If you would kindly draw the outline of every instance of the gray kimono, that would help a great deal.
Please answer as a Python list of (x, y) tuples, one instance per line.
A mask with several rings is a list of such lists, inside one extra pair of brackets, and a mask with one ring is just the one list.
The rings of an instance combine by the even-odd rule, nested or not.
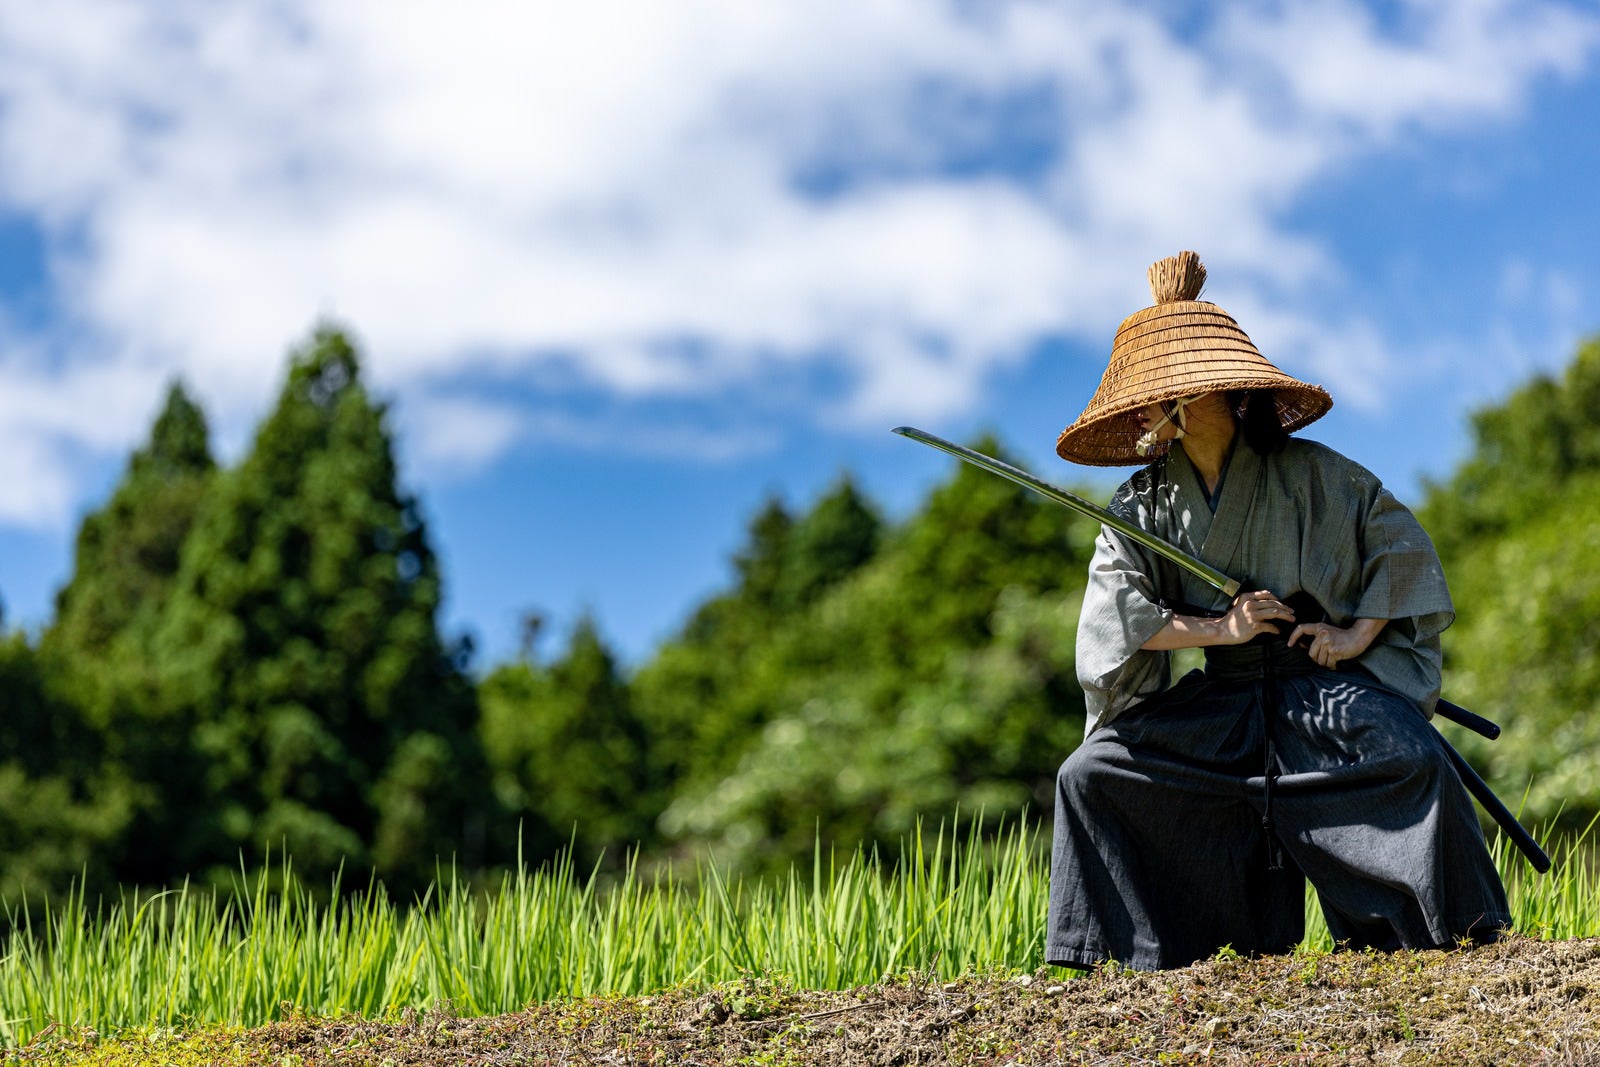
[[(1382, 685), (1411, 698), (1430, 716), (1440, 690), (1440, 634), (1455, 618), (1444, 576), (1430, 539), (1412, 515), (1364, 468), (1318, 443), (1291, 438), (1282, 452), (1265, 458), (1239, 443), (1227, 467), (1214, 515), (1200, 478), (1180, 446), (1120, 487), (1109, 510), (1255, 588), (1267, 588), (1281, 598), (1301, 591), (1317, 599), (1335, 625), (1347, 626), (1355, 618), (1393, 619), (1359, 661)], [(1077, 638), (1077, 670), (1087, 700), (1087, 732), (1108, 722), (1141, 699), (1168, 685), (1169, 653), (1141, 650), (1141, 646), (1163, 628), (1179, 603), (1222, 611), (1229, 603), (1223, 594), (1108, 528), (1103, 528), (1090, 569)]]
[(1284, 597), (1308, 593), (1338, 626), (1362, 617), (1390, 620), (1371, 647), (1353, 662), (1328, 671), (1279, 637), (1205, 649), (1206, 667), (1168, 686), (1168, 655), (1140, 649), (1174, 614), (1226, 608), (1225, 597), (1115, 533), (1103, 532), (1093, 559), (1079, 627), (1078, 669), (1088, 702), (1088, 731), (1058, 772), (1046, 956), (1049, 962), (1082, 967), (1110, 957), (1142, 969), (1185, 965), (1228, 945), (1240, 953), (1289, 951), (1303, 936), (1305, 879), (1312, 881), (1336, 942), (1381, 948), (1450, 946), (1459, 938), (1492, 939), (1510, 921), (1506, 898), (1469, 798), (1427, 716), (1440, 691), (1440, 632), (1453, 620), (1451, 602), (1432, 544), (1413, 517), (1365, 470), (1321, 445), (1293, 439), (1268, 458), (1237, 443), (1212, 510), (1200, 480), (1181, 448), (1134, 476), (1117, 494), (1112, 510), (1236, 578)]

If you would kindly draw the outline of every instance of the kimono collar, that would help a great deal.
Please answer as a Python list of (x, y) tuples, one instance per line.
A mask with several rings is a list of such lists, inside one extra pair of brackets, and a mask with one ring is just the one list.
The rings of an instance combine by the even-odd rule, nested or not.
[(1253, 508), (1264, 468), (1259, 455), (1247, 445), (1241, 445), (1237, 434), (1217, 486), (1216, 500), (1212, 501), (1204, 486), (1204, 480), (1181, 447), (1172, 449), (1169, 455), (1169, 469), (1176, 488), (1191, 548), (1204, 561), (1228, 573)]
[(1197, 485), (1210, 510), (1215, 514), (1223, 492), (1241, 434), (1236, 432), (1230, 442), (1218, 475), (1215, 491), (1207, 491), (1203, 477), (1192, 467)]

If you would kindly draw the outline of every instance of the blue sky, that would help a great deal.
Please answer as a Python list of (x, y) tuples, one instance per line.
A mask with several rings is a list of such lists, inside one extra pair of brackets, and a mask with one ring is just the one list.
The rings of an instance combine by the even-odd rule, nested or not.
[(175, 375), (205, 404), (223, 460), (237, 458), (276, 392), (289, 349), (329, 316), (357, 335), (375, 391), (391, 401), (406, 486), (421, 497), (446, 572), (448, 632), (473, 632), (487, 664), (515, 653), (520, 615), (536, 608), (552, 623), (547, 655), (584, 610), (628, 659), (638, 662), (703, 598), (726, 583), (748, 519), (771, 493), (803, 509), (847, 471), (895, 518), (949, 473), (949, 461), (887, 433), (908, 422), (957, 438), (993, 430), (1028, 467), (1059, 482), (1109, 489), (1108, 472), (1071, 469), (1053, 456), (1053, 439), (1092, 394), (1120, 318), (1147, 304), (1145, 265), (1187, 247), (1206, 260), (1215, 299), (1283, 369), (1330, 388), (1336, 410), (1309, 432), (1376, 470), (1405, 499), (1447, 473), (1468, 447), (1467, 415), (1534, 373), (1560, 368), (1582, 338), (1599, 331), (1600, 6), (1559, 0), (1245, 1), (1207, 5), (1046, 0), (466, 0), (450, 5), (405, 1), (0, 0), (0, 590), (11, 626), (46, 622), (82, 514), (102, 503)]

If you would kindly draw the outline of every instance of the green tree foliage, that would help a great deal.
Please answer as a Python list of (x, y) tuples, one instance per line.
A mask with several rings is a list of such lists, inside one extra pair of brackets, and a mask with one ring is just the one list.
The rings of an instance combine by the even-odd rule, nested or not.
[(159, 882), (174, 873), (164, 868), (160, 851), (144, 844), (163, 824), (162, 799), (182, 781), (187, 760), (186, 738), (164, 728), (153, 643), (176, 581), (182, 547), (215, 474), (204, 415), (179, 384), (173, 383), (146, 445), (134, 452), (123, 477), (106, 505), (85, 517), (77, 535), (73, 577), (57, 594), (55, 618), (40, 639), (41, 675), (64, 721), (81, 724), (83, 749), (97, 754), (92, 766), (85, 764), (77, 787), (129, 805), (117, 818), (128, 828), (96, 849), (97, 871), (135, 882)]
[(576, 861), (586, 866), (599, 860), (602, 849), (611, 861), (620, 861), (629, 846), (651, 843), (653, 817), (661, 802), (649, 773), (642, 726), (633, 710), (629, 685), (591, 617), (579, 620), (564, 656), (546, 668), (529, 661), (504, 665), (489, 674), (480, 685), (483, 741), (500, 804), (520, 816), (523, 853), (528, 862), (546, 859), (572, 842)]
[[(636, 678), (636, 697), (652, 736), (673, 747), (674, 790), (659, 826), (675, 842), (713, 844), (723, 862), (767, 867), (807, 854), (817, 833), (844, 843), (897, 841), (920, 817), (947, 818), (956, 807), (998, 815), (1045, 803), (1055, 768), (1082, 735), (1082, 699), (1074, 678), (1072, 639), (1092, 526), (992, 475), (963, 467), (902, 528), (886, 531), (847, 482), (786, 528), (770, 503), (752, 523), (749, 547), (739, 555), (740, 573), (762, 575), (763, 589), (810, 590), (810, 596), (747, 597), (742, 587), (705, 605), (677, 641), (668, 642)], [(827, 559), (838, 560), (830, 578), (818, 583), (811, 568)]]
[[(773, 497), (767, 500), (750, 524), (746, 546), (735, 554), (734, 565), (739, 579), (736, 598), (740, 603), (759, 612), (773, 612), (781, 609), (785, 592), (788, 555), (794, 520), (780, 499)], [(708, 637), (706, 631), (716, 631), (716, 612), (702, 610), (689, 626), (689, 636)]]
[(322, 328), (292, 360), (287, 383), (242, 464), (218, 477), (183, 547), (175, 590), (156, 639), (164, 712), (190, 743), (187, 787), (166, 796), (168, 866), (175, 871), (226, 868), (283, 845), (303, 874), (320, 877), (342, 865), (359, 872), (374, 868), (392, 888), (414, 888), (433, 875), (436, 859), (479, 859), (486, 797), (474, 690), (437, 631), (440, 576), (415, 499), (399, 494), (384, 407), (367, 396), (353, 345), (338, 331)]
[(215, 472), (204, 415), (179, 384), (173, 384), (146, 446), (134, 452), (123, 478), (105, 507), (86, 516), (77, 535), (73, 577), (56, 595), (56, 617), (40, 641), (43, 654), (84, 663), (99, 662), (100, 669), (61, 672), (73, 698), (97, 721), (108, 726), (114, 719), (118, 698), (145, 686), (130, 683), (148, 664), (149, 638), (165, 607), (178, 571), (181, 549)]
[(1600, 421), (1600, 339), (1584, 344), (1561, 378), (1537, 377), (1501, 403), (1473, 415), (1473, 452), (1448, 482), (1431, 487), (1421, 517), (1440, 548), (1459, 614), (1445, 637), (1444, 695), (1503, 724), (1503, 736), (1491, 743), (1452, 726), (1446, 732), (1515, 810), (1526, 793), (1525, 822), (1581, 824), (1600, 811)]
[(783, 612), (803, 609), (870, 560), (878, 549), (882, 522), (849, 478), (844, 478), (795, 526), (787, 539), (778, 587), (781, 592), (775, 606)]
[(0, 691), (5, 703), (0, 718), (0, 900), (13, 909), (27, 897), (60, 893), (76, 880), (87, 879), (97, 890), (110, 887), (114, 874), (103, 851), (124, 832), (130, 816), (132, 786), (117, 773), (102, 766), (101, 736), (84, 722), (74, 706), (51, 697), (37, 656), (20, 632), (0, 637)]
[(695, 610), (679, 639), (665, 644), (634, 680), (648, 742), (651, 774), (677, 791), (690, 781), (708, 781), (731, 771), (751, 732), (771, 715), (768, 693), (751, 679), (778, 666), (765, 655), (776, 633), (794, 626), (814, 600), (858, 571), (877, 549), (882, 522), (846, 476), (797, 523), (778, 499), (768, 499), (750, 523), (746, 546), (733, 556), (739, 583)]
[(1600, 433), (1596, 429), (1600, 400), (1600, 338), (1582, 346), (1561, 377), (1538, 376), (1512, 393), (1506, 400), (1475, 412), (1471, 418), (1473, 450), (1446, 483), (1428, 486), (1426, 513), (1431, 533), (1442, 554), (1452, 556), (1474, 545), (1492, 541), (1528, 522), (1537, 520), (1553, 502), (1569, 493), (1569, 479), (1584, 472), (1600, 470)]
[(746, 544), (733, 558), (738, 581), (732, 591), (711, 598), (694, 612), (679, 639), (664, 645), (634, 680), (648, 737), (650, 774), (677, 792), (693, 780), (708, 781), (730, 770), (751, 731), (771, 716), (768, 691), (750, 680), (765, 671), (789, 669), (764, 655), (776, 633), (792, 626), (814, 602), (862, 568), (877, 552), (883, 524), (848, 476), (840, 481), (797, 522), (778, 499), (768, 499), (750, 522)]

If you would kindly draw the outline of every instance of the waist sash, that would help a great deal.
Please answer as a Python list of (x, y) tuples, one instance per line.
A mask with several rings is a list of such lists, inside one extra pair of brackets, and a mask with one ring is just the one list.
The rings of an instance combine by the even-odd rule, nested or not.
[(1322, 669), (1310, 656), (1306, 648), (1307, 642), (1292, 647), (1287, 644), (1287, 633), (1281, 635), (1263, 634), (1246, 644), (1233, 646), (1209, 646), (1204, 649), (1206, 676), (1214, 680), (1225, 683), (1254, 682), (1283, 676), (1308, 674)]

